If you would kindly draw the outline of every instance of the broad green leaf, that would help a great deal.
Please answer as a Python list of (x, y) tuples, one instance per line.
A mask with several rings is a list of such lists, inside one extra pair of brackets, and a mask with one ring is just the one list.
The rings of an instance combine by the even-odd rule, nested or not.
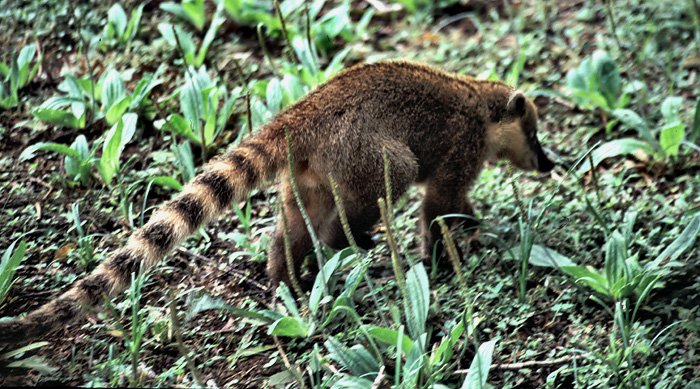
[(201, 66), (203, 63), (209, 48), (211, 44), (215, 38), (218, 30), (223, 23), (227, 20), (222, 16), (223, 12), (223, 4), (219, 3), (216, 11), (212, 18), (210, 26), (201, 43), (200, 48), (194, 61), (193, 65), (197, 66)]
[(593, 53), (592, 60), (596, 73), (600, 93), (604, 96), (607, 102), (607, 106), (612, 109), (616, 107), (616, 103), (621, 93), (622, 87), (621, 88), (622, 83), (619, 71), (616, 64), (606, 52), (598, 50)]
[[(367, 325), (366, 328), (367, 332), (374, 338), (379, 341), (387, 345), (396, 346), (397, 340), (399, 337), (399, 333), (398, 331), (387, 328), (371, 325)], [(406, 336), (402, 337), (402, 343), (401, 348), (404, 354), (408, 354), (413, 346), (413, 342)]]
[(659, 141), (661, 148), (665, 154), (672, 156), (678, 155), (680, 146), (685, 137), (685, 126), (679, 121), (677, 121), (663, 126), (660, 133)]
[(688, 139), (692, 142), (696, 142), (700, 141), (700, 98), (698, 98), (696, 102), (692, 131)]
[(331, 387), (331, 389), (364, 389), (371, 388), (373, 384), (373, 381), (358, 377), (348, 376), (342, 378), (334, 383)]
[(282, 105), (282, 99), (283, 99), (281, 87), (279, 80), (276, 78), (272, 78), (268, 83), (266, 91), (266, 95), (267, 105), (268, 109), (273, 113), (277, 113), (281, 109)]
[(0, 305), (3, 302), (13, 282), (13, 277), (18, 267), (24, 258), (24, 256), (26, 249), (26, 242), (22, 240), (15, 250), (15, 247), (18, 241), (14, 241), (5, 251), (2, 257), (2, 261), (0, 263)]
[[(563, 266), (570, 266), (575, 265), (570, 258), (559, 253), (554, 250), (541, 245), (533, 244), (530, 251), (529, 263), (535, 266), (555, 268)], [(513, 256), (520, 252), (520, 245), (516, 245), (509, 250), (504, 254), (504, 258), (510, 260), (517, 260), (520, 259)]]
[(131, 103), (131, 96), (125, 95), (115, 102), (107, 111), (105, 115), (105, 119), (108, 125), (113, 125), (118, 122), (129, 107)]
[[(616, 157), (623, 155), (632, 155), (639, 156), (640, 152), (643, 155), (653, 154), (654, 150), (648, 143), (634, 138), (621, 138), (602, 144), (591, 153), (591, 157), (593, 161), (593, 168), (606, 159)], [(579, 175), (584, 173), (591, 169), (590, 162), (587, 158), (581, 165), (577, 171)]]
[[(83, 171), (83, 167), (89, 159), (89, 148), (86, 137), (82, 134), (76, 137), (70, 148), (76, 151), (78, 155), (77, 158), (67, 155), (64, 159), (64, 167), (67, 175), (74, 179), (78, 176), (83, 183), (88, 181), (87, 172)], [(84, 168), (89, 169), (89, 166)]]
[(437, 368), (441, 365), (449, 361), (453, 353), (453, 349), (458, 341), (464, 333), (464, 320), (458, 320), (457, 324), (452, 329), (449, 334), (444, 335), (439, 345), (430, 356), (430, 364), (431, 368)]
[(201, 31), (204, 27), (206, 19), (204, 3), (204, 0), (182, 0), (182, 8), (186, 14), (187, 18), (197, 29)]
[(165, 119), (158, 120), (154, 122), (154, 127), (161, 130), (167, 130), (182, 136), (186, 138), (193, 143), (198, 144), (201, 142), (201, 138), (193, 132), (185, 118), (178, 114), (174, 114), (169, 116)]
[(110, 68), (107, 72), (106, 76), (104, 76), (104, 81), (101, 83), (102, 87), (102, 98), (103, 110), (107, 110), (124, 97), (126, 90), (120, 73), (114, 69)]
[(647, 124), (645, 120), (642, 118), (635, 112), (629, 109), (616, 109), (612, 111), (612, 115), (619, 120), (628, 128), (636, 130), (649, 144), (655, 144), (656, 142), (654, 137), (651, 133)]
[(139, 6), (132, 10), (130, 18), (127, 27), (123, 36), (121, 37), (122, 43), (126, 43), (136, 36), (138, 32), (139, 25), (141, 20), (144, 6), (144, 4), (139, 5)]
[(183, 186), (179, 181), (174, 178), (170, 176), (158, 176), (149, 180), (156, 184), (165, 187), (172, 189), (178, 192), (182, 190)]
[(275, 321), (268, 329), (268, 335), (305, 338), (310, 334), (310, 326), (300, 318), (297, 318), (286, 316)]
[(202, 89), (199, 84), (192, 77), (188, 75), (186, 83), (180, 92), (180, 107), (185, 119), (192, 130), (199, 138), (199, 131), (201, 124), (204, 103), (202, 97)]
[(358, 376), (375, 373), (379, 372), (379, 364), (375, 358), (363, 346), (358, 345), (348, 348), (331, 335), (324, 344), (329, 352), (329, 358), (337, 362), (341, 367), (350, 371), (353, 375)]
[(18, 79), (18, 89), (25, 86), (29, 80), (30, 76), (30, 64), (35, 55), (36, 49), (35, 45), (32, 44), (24, 47), (20, 52), (17, 61), (17, 67), (19, 72)]
[(492, 356), (495, 346), (497, 340), (491, 340), (480, 345), (477, 353), (472, 361), (466, 378), (461, 388), (464, 389), (481, 389), (485, 388), (488, 375), (491, 366)]
[(424, 265), (419, 262), (412, 267), (406, 274), (406, 285), (407, 299), (404, 303), (405, 314), (408, 328), (412, 339), (416, 339), (425, 332), (425, 325), (427, 318), (430, 302), (430, 290), (428, 278)]
[(608, 297), (609, 293), (607, 287), (607, 282), (604, 276), (603, 276), (594, 269), (590, 267), (578, 266), (562, 266), (560, 269), (565, 273), (573, 277), (576, 282), (581, 282), (587, 285), (596, 291)]
[(103, 146), (102, 155), (99, 162), (98, 169), (105, 184), (109, 185), (112, 179), (120, 167), (120, 156), (125, 146), (133, 137), (136, 127), (138, 116), (133, 113), (128, 113), (123, 116), (121, 120), (116, 124), (107, 132)]
[(340, 251), (323, 265), (323, 271), (319, 271), (316, 276), (309, 298), (309, 310), (315, 314), (318, 310), (321, 299), (324, 294), (324, 285), (328, 284), (332, 276), (340, 263)]
[(78, 152), (63, 144), (54, 143), (50, 142), (41, 142), (30, 146), (26, 149), (20, 154), (19, 159), (21, 161), (27, 160), (33, 158), (36, 151), (52, 151), (78, 159), (80, 157)]
[(50, 343), (42, 340), (41, 342), (36, 342), (19, 348), (6, 353), (0, 356), (0, 360), (7, 360), (20, 355), (27, 352), (43, 347)]
[(664, 118), (668, 122), (672, 122), (681, 120), (679, 116), (683, 101), (683, 98), (680, 96), (667, 96), (663, 101), (661, 105), (661, 112)]
[(108, 12), (108, 22), (113, 26), (118, 37), (124, 36), (128, 21), (127, 20), (127, 16), (124, 10), (121, 5), (117, 3), (110, 8)]
[(645, 265), (645, 269), (655, 270), (665, 261), (675, 261), (681, 254), (694, 245), (695, 240), (698, 234), (700, 234), (700, 214), (696, 214), (691, 220), (678, 237), (652, 261)]
[(407, 356), (403, 367), (401, 381), (403, 385), (403, 388), (416, 388), (417, 386), (421, 371), (423, 369), (425, 360), (425, 350), (427, 339), (427, 334), (423, 333), (414, 341), (413, 346)]

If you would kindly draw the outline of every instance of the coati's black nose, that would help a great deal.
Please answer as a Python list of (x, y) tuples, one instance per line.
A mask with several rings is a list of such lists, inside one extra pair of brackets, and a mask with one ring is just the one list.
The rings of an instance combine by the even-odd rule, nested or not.
[(555, 166), (553, 162), (547, 157), (542, 148), (538, 143), (537, 152), (537, 170), (540, 172), (548, 172), (552, 170)]

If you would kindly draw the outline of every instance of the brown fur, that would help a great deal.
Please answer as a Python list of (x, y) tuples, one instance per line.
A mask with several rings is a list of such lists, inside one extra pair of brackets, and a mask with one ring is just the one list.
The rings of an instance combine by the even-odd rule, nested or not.
[[(373, 244), (367, 232), (379, 218), (377, 199), (385, 195), (383, 172), (383, 149), (389, 157), (393, 193), (399, 197), (411, 183), (422, 183), (427, 187), (421, 213), (424, 255), (428, 255), (440, 235), (433, 218), (450, 213), (473, 213), (467, 195), (486, 158), (510, 158), (518, 167), (547, 169), (550, 163), (542, 153), (536, 138), (536, 113), (533, 105), (522, 94), (503, 84), (450, 74), (422, 65), (404, 62), (384, 62), (356, 66), (344, 71), (281, 113), (252, 137), (212, 162), (174, 199), (164, 205), (144, 227), (134, 232), (127, 245), (116, 252), (92, 274), (79, 281), (63, 295), (24, 317), (0, 324), (0, 342), (16, 342), (41, 336), (80, 316), (85, 306), (95, 306), (106, 295), (112, 297), (127, 287), (132, 273), (150, 267), (200, 226), (224, 211), (233, 200), (242, 198), (253, 188), (278, 175), (296, 273), (312, 244), (292, 192), (287, 167), (287, 130), (291, 137), (295, 176), (304, 205), (318, 234), (328, 245), (337, 248), (347, 245), (335, 208), (328, 180), (329, 173), (337, 182), (352, 232), (361, 246), (367, 248)], [(284, 251), (283, 228), (280, 220), (270, 251), (267, 269), (273, 283), (289, 281)]]

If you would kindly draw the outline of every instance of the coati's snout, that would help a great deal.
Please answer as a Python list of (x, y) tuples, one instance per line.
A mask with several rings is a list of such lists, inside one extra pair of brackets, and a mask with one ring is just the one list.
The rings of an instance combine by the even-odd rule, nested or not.
[(548, 172), (553, 169), (554, 164), (546, 155), (537, 137), (537, 126), (538, 120), (536, 106), (519, 91), (514, 91), (508, 101), (501, 121), (489, 127), (487, 131), (488, 152), (490, 159), (506, 159), (510, 161), (517, 167), (523, 170), (536, 170), (540, 172)]

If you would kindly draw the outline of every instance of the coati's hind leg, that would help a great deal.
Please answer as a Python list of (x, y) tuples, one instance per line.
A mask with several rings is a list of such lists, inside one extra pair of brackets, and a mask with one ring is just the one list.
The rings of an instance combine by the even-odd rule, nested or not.
[[(386, 196), (386, 190), (384, 176), (384, 160), (383, 156), (385, 152), (389, 163), (390, 181), (394, 199), (403, 194), (409, 185), (415, 181), (418, 171), (418, 167), (415, 156), (408, 146), (395, 140), (378, 137), (366, 137), (358, 142), (368, 142), (364, 147), (364, 153), (361, 158), (353, 158), (351, 163), (337, 163), (333, 166), (332, 173), (338, 182), (339, 192), (353, 237), (360, 248), (369, 249), (375, 245), (371, 238), (369, 231), (378, 221), (380, 217), (378, 199)], [(338, 249), (347, 247), (349, 243), (341, 225), (339, 216), (337, 215), (322, 229), (322, 240), (331, 247)]]
[[(298, 278), (304, 257), (312, 250), (312, 241), (301, 213), (298, 207), (290, 182), (287, 177), (283, 182), (281, 186), (282, 210), (279, 212), (284, 212), (284, 217), (279, 214), (277, 228), (274, 233), (267, 264), (267, 272), (274, 287), (283, 281), (291, 288), (290, 277), (290, 270)], [(318, 185), (302, 177), (297, 177), (297, 183), (302, 201), (315, 231), (318, 231), (321, 224), (332, 211), (332, 199), (324, 188)], [(288, 269), (285, 251), (285, 220), (286, 222), (286, 233), (289, 240), (293, 268)]]

